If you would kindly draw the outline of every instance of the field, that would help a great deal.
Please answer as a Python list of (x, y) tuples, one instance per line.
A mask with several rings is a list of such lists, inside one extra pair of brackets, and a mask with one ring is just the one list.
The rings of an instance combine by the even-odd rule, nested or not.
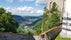
[(58, 35), (55, 40), (71, 40), (71, 38), (61, 38), (60, 35)]

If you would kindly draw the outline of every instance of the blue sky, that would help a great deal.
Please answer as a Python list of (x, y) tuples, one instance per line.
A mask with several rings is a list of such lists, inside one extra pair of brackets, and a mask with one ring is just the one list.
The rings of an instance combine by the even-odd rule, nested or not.
[(6, 9), (8, 11), (12, 12), (13, 15), (17, 15), (26, 16), (39, 16), (43, 14), (43, 11), (46, 4), (46, 0), (0, 0), (0, 7), (2, 7)]

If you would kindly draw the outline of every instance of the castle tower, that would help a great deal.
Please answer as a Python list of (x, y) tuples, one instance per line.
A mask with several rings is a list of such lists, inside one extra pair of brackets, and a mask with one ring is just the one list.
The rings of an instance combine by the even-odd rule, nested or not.
[(64, 6), (64, 1), (66, 0), (47, 0), (47, 9), (50, 10), (53, 3), (54, 2), (56, 2), (58, 9), (60, 12), (63, 12)]

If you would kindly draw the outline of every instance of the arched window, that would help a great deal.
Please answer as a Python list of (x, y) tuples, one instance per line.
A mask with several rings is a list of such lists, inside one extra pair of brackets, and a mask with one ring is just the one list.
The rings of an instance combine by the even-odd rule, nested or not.
[(52, 5), (52, 0), (50, 3), (50, 7), (49, 5), (50, 9)]

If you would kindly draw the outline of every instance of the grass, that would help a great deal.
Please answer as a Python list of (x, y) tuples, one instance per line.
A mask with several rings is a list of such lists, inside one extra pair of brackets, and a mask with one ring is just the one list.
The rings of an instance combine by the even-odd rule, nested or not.
[(59, 36), (61, 35), (58, 35), (55, 40), (71, 40), (71, 38), (63, 38)]
[(1, 37), (0, 40), (2, 40)]

